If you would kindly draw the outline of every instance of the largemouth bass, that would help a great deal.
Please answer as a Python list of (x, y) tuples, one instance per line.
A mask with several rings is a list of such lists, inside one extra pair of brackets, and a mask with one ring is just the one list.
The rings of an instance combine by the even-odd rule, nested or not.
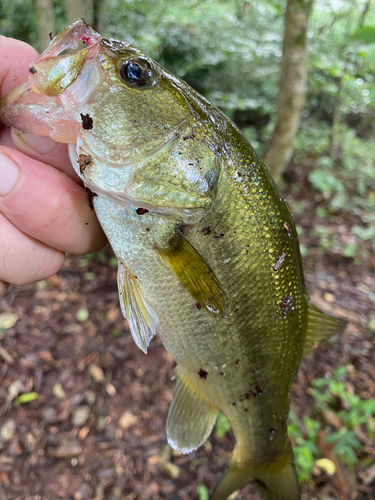
[[(171, 446), (180, 453), (188, 453), (201, 446), (210, 434), (220, 408), (233, 426), (236, 443), (231, 461), (211, 499), (222, 500), (246, 484), (253, 483), (265, 500), (298, 500), (300, 496), (287, 429), (291, 384), (302, 358), (321, 340), (341, 330), (341, 323), (310, 305), (305, 286), (297, 236), (288, 205), (281, 197), (264, 164), (237, 128), (222, 112), (194, 90), (131, 45), (102, 37), (81, 20), (77, 20), (53, 40), (48, 48), (31, 66), (28, 80), (0, 101), (0, 118), (7, 125), (69, 144), (71, 162), (85, 185), (94, 195), (93, 202), (97, 215), (119, 261), (118, 284), (121, 307), (136, 344), (145, 352), (156, 331), (176, 361), (176, 383), (167, 421), (167, 438)], [(61, 54), (67, 49), (76, 49), (81, 39), (87, 46), (70, 54)]]

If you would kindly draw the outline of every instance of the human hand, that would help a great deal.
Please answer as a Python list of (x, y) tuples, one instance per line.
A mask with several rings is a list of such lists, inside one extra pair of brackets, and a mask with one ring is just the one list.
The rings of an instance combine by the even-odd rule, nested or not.
[[(87, 194), (69, 161), (67, 145), (57, 143), (50, 138), (24, 134), (16, 130), (5, 128), (0, 122), (0, 298), (9, 284), (24, 285), (50, 277), (58, 271), (64, 262), (65, 253), (82, 254), (94, 252), (103, 247), (108, 242), (99, 224), (94, 211), (90, 209)], [(0, 36), (0, 98), (13, 88), (26, 80), (30, 63), (36, 60), (37, 53), (31, 46), (13, 39)]]

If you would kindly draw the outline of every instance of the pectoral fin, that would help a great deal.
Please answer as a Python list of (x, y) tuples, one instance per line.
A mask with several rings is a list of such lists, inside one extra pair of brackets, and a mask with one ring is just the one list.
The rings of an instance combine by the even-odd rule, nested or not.
[(324, 313), (312, 304), (308, 304), (308, 324), (305, 341), (303, 356), (307, 355), (314, 350), (318, 342), (324, 339), (327, 339), (339, 332), (345, 327), (344, 323), (340, 320)]
[(156, 327), (158, 322), (158, 318), (155, 312), (145, 298), (136, 277), (119, 261), (118, 274), (118, 286), (121, 309), (124, 316), (128, 321), (131, 333), (136, 344), (141, 350), (147, 353), (147, 348), (156, 331)]
[(206, 441), (210, 434), (215, 423), (216, 417), (218, 412), (218, 408), (205, 399), (201, 393), (185, 375), (181, 373), (177, 366), (175, 373), (177, 380), (173, 393), (172, 402), (169, 410), (167, 422), (167, 439), (172, 448), (181, 453), (186, 454), (196, 449)]
[(158, 248), (159, 253), (163, 259), (174, 272), (197, 303), (211, 312), (226, 317), (228, 306), (226, 295), (220, 283), (214, 273), (203, 258), (185, 237), (179, 231), (171, 241), (168, 249)]

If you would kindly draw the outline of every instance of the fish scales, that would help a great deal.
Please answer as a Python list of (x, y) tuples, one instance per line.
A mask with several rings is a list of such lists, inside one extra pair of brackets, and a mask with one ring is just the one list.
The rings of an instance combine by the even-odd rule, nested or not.
[[(225, 413), (233, 427), (236, 443), (231, 461), (212, 496), (212, 500), (223, 500), (247, 483), (255, 484), (264, 500), (296, 500), (300, 498), (287, 429), (291, 384), (302, 357), (316, 341), (336, 333), (342, 325), (309, 304), (304, 281), (297, 236), (289, 208), (280, 195), (264, 164), (238, 130), (223, 113), (188, 86), (128, 44), (101, 37), (82, 20), (77, 20), (53, 40), (49, 48), (34, 62), (28, 81), (0, 100), (0, 120), (24, 131), (48, 135), (60, 142), (68, 142), (72, 164), (88, 189), (94, 192), (93, 204), (100, 222), (119, 261), (118, 283), (121, 308), (137, 345), (145, 352), (156, 331), (176, 361), (176, 383), (167, 422), (167, 441), (178, 451), (186, 453), (200, 446), (210, 434), (219, 408)], [(76, 47), (79, 39), (89, 46), (73, 55), (59, 56), (64, 49)]]

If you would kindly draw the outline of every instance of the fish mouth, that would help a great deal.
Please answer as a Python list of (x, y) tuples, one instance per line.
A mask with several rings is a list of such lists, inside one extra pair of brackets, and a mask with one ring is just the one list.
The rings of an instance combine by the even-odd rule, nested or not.
[[(72, 24), (55, 37), (47, 48), (38, 58), (29, 69), (30, 74), (29, 78), (30, 88), (35, 92), (51, 97), (57, 96), (66, 90), (78, 77), (87, 59), (95, 56), (99, 52), (93, 48), (98, 46), (102, 37), (89, 26), (84, 19), (78, 19)], [(80, 41), (84, 43), (87, 48), (76, 50)], [(60, 55), (65, 51), (70, 49), (75, 51), (71, 53)]]
[[(89, 26), (84, 19), (78, 19), (53, 39), (47, 48), (30, 67), (28, 78), (24, 83), (13, 89), (0, 100), (0, 119), (5, 125), (15, 127), (24, 132), (32, 133), (45, 136), (50, 136), (58, 142), (76, 142), (78, 131), (75, 117), (66, 115), (65, 99), (69, 98), (72, 104), (75, 98), (71, 96), (60, 99), (60, 95), (77, 80), (83, 70), (84, 66), (93, 66), (99, 52), (99, 48), (102, 37)], [(78, 49), (80, 40), (87, 46), (82, 49)], [(71, 53), (63, 53), (68, 50), (74, 51)]]
[(82, 41), (88, 48), (101, 41), (102, 37), (87, 24), (85, 20), (81, 18), (76, 20), (69, 26), (55, 37), (52, 40), (47, 48), (38, 58), (36, 62), (58, 56), (64, 51), (68, 49), (77, 49), (79, 41)]

